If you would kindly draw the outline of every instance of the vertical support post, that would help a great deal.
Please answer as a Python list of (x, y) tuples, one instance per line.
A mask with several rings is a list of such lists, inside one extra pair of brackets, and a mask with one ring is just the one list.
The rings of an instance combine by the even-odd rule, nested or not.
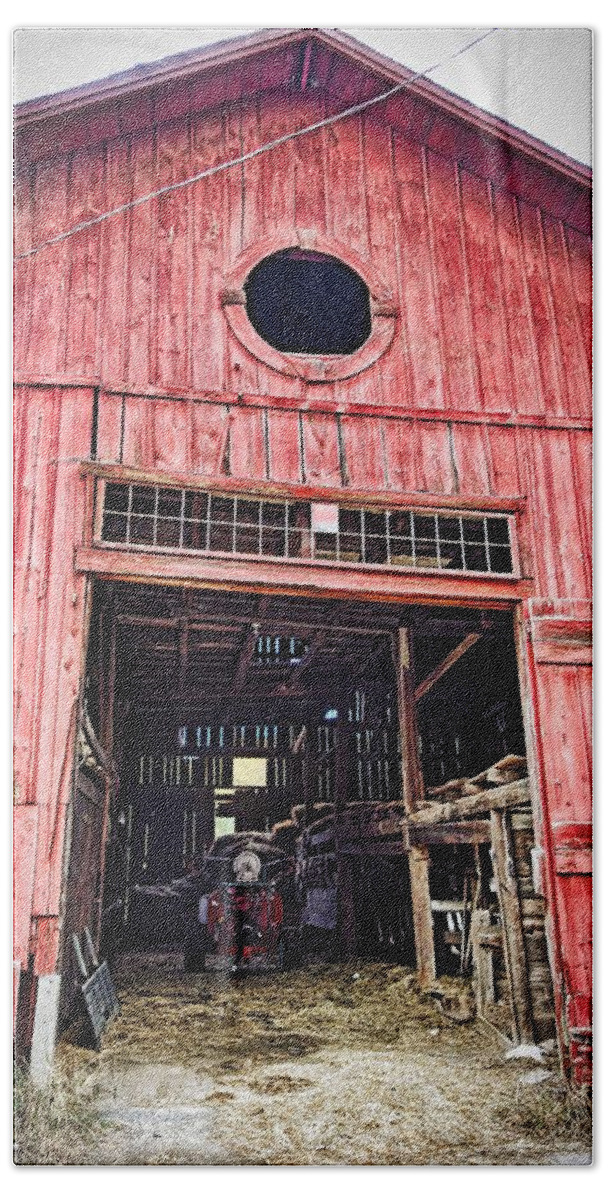
[(58, 1022), (61, 981), (61, 975), (56, 973), (38, 976), (31, 1049), (30, 1056), (30, 1073), (33, 1083), (38, 1087), (45, 1087), (49, 1082), (52, 1075)]
[(306, 734), (302, 766), (303, 801), (304, 805), (304, 821), (305, 825), (311, 824), (314, 816), (314, 805), (317, 798), (317, 767), (316, 744), (313, 744), (313, 732), (316, 733), (315, 723), (309, 718), (306, 724)]
[(516, 1037), (520, 1043), (534, 1042), (534, 1033), (521, 909), (514, 863), (512, 840), (509, 813), (491, 809), (490, 816), (491, 844), (503, 932), (504, 949)]
[[(101, 713), (100, 728), (101, 742), (110, 763), (113, 759), (115, 683), (116, 675), (116, 615), (113, 605), (109, 608), (110, 631), (108, 644), (106, 641), (106, 635), (108, 619), (108, 609), (102, 610), (101, 616), (102, 626), (100, 632), (101, 651), (100, 678), (100, 705)], [(94, 937), (96, 949), (99, 950), (102, 927), (103, 903), (105, 884), (105, 867), (110, 805), (112, 801), (114, 788), (113, 782), (106, 776), (105, 781), (104, 813), (101, 834), (98, 893)]]
[[(418, 737), (415, 706), (410, 629), (400, 627), (395, 640), (395, 651), (401, 752), (403, 800), (406, 817), (424, 801), (424, 784), (418, 750)], [(404, 837), (408, 854), (417, 970), (421, 986), (426, 987), (436, 978), (436, 970), (431, 902), (429, 883), (429, 851), (427, 847), (410, 847), (406, 824), (404, 831)]]
[(336, 727), (335, 764), (335, 788), (334, 792), (335, 812), (335, 839), (337, 863), (338, 928), (341, 956), (348, 960), (356, 956), (357, 948), (355, 911), (353, 891), (353, 874), (351, 857), (340, 852), (340, 815), (344, 810), (348, 801), (348, 751), (349, 747), (348, 726), (343, 708), (341, 706)]

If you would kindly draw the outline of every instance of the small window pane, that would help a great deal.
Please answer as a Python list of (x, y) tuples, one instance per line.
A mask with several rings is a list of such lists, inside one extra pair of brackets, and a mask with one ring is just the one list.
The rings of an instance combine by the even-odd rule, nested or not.
[(387, 563), (387, 541), (386, 537), (370, 536), (366, 537), (365, 548), (365, 558), (367, 562), (374, 563)]
[(414, 532), (416, 539), (435, 539), (435, 517), (426, 515), (414, 514)]
[(174, 547), (178, 547), (180, 543), (180, 521), (175, 519), (160, 518), (160, 516), (157, 521), (157, 536), (156, 540), (158, 545)]
[(466, 569), (481, 572), (487, 572), (488, 569), (485, 550), (485, 546), (472, 544), (473, 545), (465, 545), (465, 553)]
[(106, 483), (104, 506), (105, 510), (111, 509), (121, 512), (128, 511), (129, 489), (127, 485)]
[(219, 551), (230, 552), (233, 548), (233, 535), (232, 526), (227, 524), (216, 524), (211, 526), (209, 548), (214, 551)]
[(490, 561), (491, 571), (499, 573), (512, 573), (513, 568), (511, 552), (509, 546), (490, 546)]
[(444, 539), (448, 541), (459, 541), (461, 534), (459, 517), (448, 517), (438, 516), (439, 535), (440, 539)]
[(158, 496), (158, 512), (159, 516), (168, 517), (179, 517), (181, 513), (182, 499), (182, 492), (174, 489), (159, 489)]
[(258, 501), (244, 500), (239, 498), (237, 502), (237, 520), (239, 523), (252, 524), (258, 524), (259, 520), (259, 510), (260, 506)]
[(304, 529), (310, 529), (311, 522), (310, 505), (305, 503), (297, 503), (288, 505), (288, 519), (290, 527)]
[(183, 546), (187, 548), (202, 549), (206, 548), (206, 521), (198, 522), (186, 520), (184, 524)]
[(277, 529), (264, 527), (262, 530), (262, 553), (274, 557), (285, 557), (285, 533), (283, 529)]
[(411, 538), (403, 538), (391, 537), (391, 561), (396, 565), (412, 566), (413, 562), (413, 554)]
[(127, 526), (127, 519), (126, 515), (117, 515), (105, 512), (102, 530), (102, 539), (113, 542), (123, 542), (126, 540)]
[(391, 537), (397, 536), (402, 537), (406, 536), (410, 538), (411, 532), (410, 512), (392, 512), (389, 517), (389, 528)]
[(133, 513), (153, 514), (155, 506), (155, 489), (148, 487), (136, 487), (134, 486), (132, 490), (132, 509)]
[(289, 557), (302, 557), (304, 554), (303, 541), (303, 537), (307, 537), (308, 545), (310, 546), (309, 538), (302, 531), (290, 529), (288, 536), (288, 553)]
[(232, 498), (216, 496), (211, 496), (211, 518), (213, 521), (232, 522), (234, 513), (234, 502)]
[(509, 524), (506, 518), (491, 518), (487, 518), (488, 540), (493, 543), (497, 543), (501, 545), (509, 545)]
[(464, 519), (463, 524), (464, 538), (465, 542), (485, 542), (485, 537), (484, 523), (483, 519)]
[(130, 540), (135, 543), (149, 544), (153, 542), (153, 518), (146, 516), (132, 516), (130, 526)]
[(274, 503), (264, 502), (262, 506), (262, 521), (264, 525), (276, 528), (280, 528), (284, 526), (285, 522), (285, 505), (281, 503)]
[(259, 530), (255, 525), (237, 527), (236, 532), (236, 548), (237, 552), (252, 554), (259, 554)]
[(386, 521), (384, 512), (365, 512), (365, 530), (366, 536), (376, 536), (385, 535), (386, 529)]
[(437, 555), (436, 544), (434, 540), (429, 540), (417, 539), (415, 544), (416, 548), (416, 566), (429, 567), (437, 566)]
[(315, 557), (319, 558), (336, 559), (337, 555), (337, 535), (330, 533), (317, 533), (315, 536)]
[(361, 539), (360, 535), (354, 534), (341, 534), (340, 539), (340, 558), (346, 561), (360, 561), (361, 557)]
[(463, 563), (462, 550), (460, 542), (448, 542), (446, 541), (441, 543), (440, 548), (442, 569), (450, 570), (463, 569)]
[(340, 532), (347, 533), (359, 533), (361, 529), (361, 511), (358, 509), (354, 510), (350, 509), (341, 509), (339, 515), (339, 526)]

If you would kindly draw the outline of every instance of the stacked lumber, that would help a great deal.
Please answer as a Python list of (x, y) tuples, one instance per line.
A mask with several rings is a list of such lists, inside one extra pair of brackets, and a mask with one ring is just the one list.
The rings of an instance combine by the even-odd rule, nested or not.
[(526, 804), (528, 800), (527, 766), (525, 757), (508, 755), (486, 770), (473, 777), (456, 779), (426, 791), (424, 803), (408, 816), (408, 822), (417, 825), (431, 825), (461, 821), (487, 813), (494, 809), (505, 809)]
[(371, 804), (367, 802), (356, 802), (348, 804), (340, 815), (338, 829), (338, 837), (339, 849), (342, 853), (358, 855), (379, 854), (403, 854), (403, 806), (400, 800), (386, 803)]

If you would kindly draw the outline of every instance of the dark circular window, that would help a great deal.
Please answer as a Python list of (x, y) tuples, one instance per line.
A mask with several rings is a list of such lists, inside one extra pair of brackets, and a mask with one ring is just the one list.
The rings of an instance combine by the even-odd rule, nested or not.
[(352, 354), (364, 344), (371, 332), (370, 293), (362, 278), (343, 262), (329, 255), (291, 247), (263, 259), (250, 273), (245, 284), (246, 310), (253, 329), (271, 346), (282, 352), (323, 355)]

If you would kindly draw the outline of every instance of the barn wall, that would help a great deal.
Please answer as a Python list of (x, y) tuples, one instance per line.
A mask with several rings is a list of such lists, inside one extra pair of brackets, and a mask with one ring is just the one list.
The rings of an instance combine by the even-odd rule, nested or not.
[(93, 396), (91, 389), (17, 388), (15, 404), (15, 510), (14, 755), (15, 857), (19, 865), (17, 898), (21, 901), (15, 912), (17, 933), (16, 960), (25, 969), (29, 954), (34, 954), (37, 975), (52, 973), (57, 967), (66, 817), (71, 794), (77, 703), (82, 673), (85, 636), (86, 579), (73, 573), (73, 548), (82, 540), (86, 499), (79, 473), (79, 460), (90, 455)]
[[(340, 405), (358, 403), (442, 412), (508, 414), (590, 420), (589, 348), (591, 311), (588, 238), (540, 208), (519, 200), (429, 147), (409, 139), (373, 114), (364, 113), (287, 144), (250, 162), (120, 214), (17, 265), (16, 368), (26, 378), (94, 378), (135, 391), (159, 388), (260, 394)], [(394, 342), (372, 372), (330, 384), (311, 384), (277, 373), (255, 359), (230, 331), (220, 303), (221, 284), (243, 251), (267, 237), (292, 246), (299, 230), (313, 231), (369, 262), (396, 301), (399, 312)], [(329, 101), (284, 90), (210, 113), (194, 113), (65, 154), (24, 163), (18, 186), (18, 253), (78, 223), (322, 117)]]
[[(537, 789), (537, 836), (543, 849), (558, 1013), (579, 1079), (588, 1075), (589, 984), (589, 666), (580, 603), (591, 594), (590, 252), (585, 209), (557, 174), (526, 188), (531, 165), (513, 154), (496, 167), (495, 148), (453, 158), (455, 129), (404, 100), (382, 121), (376, 113), (351, 118), (200, 183), (136, 207), (16, 264), (15, 368), (20, 381), (15, 408), (16, 548), (15, 752), (16, 846), (20, 866), (16, 908), (17, 958), (23, 968), (34, 953), (38, 975), (57, 970), (66, 806), (70, 795), (76, 707), (86, 629), (86, 577), (73, 569), (74, 550), (90, 539), (91, 517), (78, 463), (95, 453), (99, 462), (216, 482), (264, 483), (402, 497), (453, 497), (455, 505), (520, 500), (517, 516), (522, 568), (534, 597), (524, 610), (522, 670)], [(139, 101), (128, 111), (117, 102), (88, 140), (64, 121), (51, 154), (48, 134), (28, 137), (17, 155), (17, 254), (77, 223), (251, 148), (339, 107), (335, 97), (281, 90), (200, 112), (192, 88)], [(398, 312), (393, 343), (372, 367), (348, 380), (312, 384), (268, 368), (237, 341), (221, 309), (220, 290), (241, 254), (265, 237), (292, 246), (301, 230), (312, 231), (368, 263), (395, 299)], [(538, 631), (542, 605), (557, 606), (564, 630), (543, 640)]]

